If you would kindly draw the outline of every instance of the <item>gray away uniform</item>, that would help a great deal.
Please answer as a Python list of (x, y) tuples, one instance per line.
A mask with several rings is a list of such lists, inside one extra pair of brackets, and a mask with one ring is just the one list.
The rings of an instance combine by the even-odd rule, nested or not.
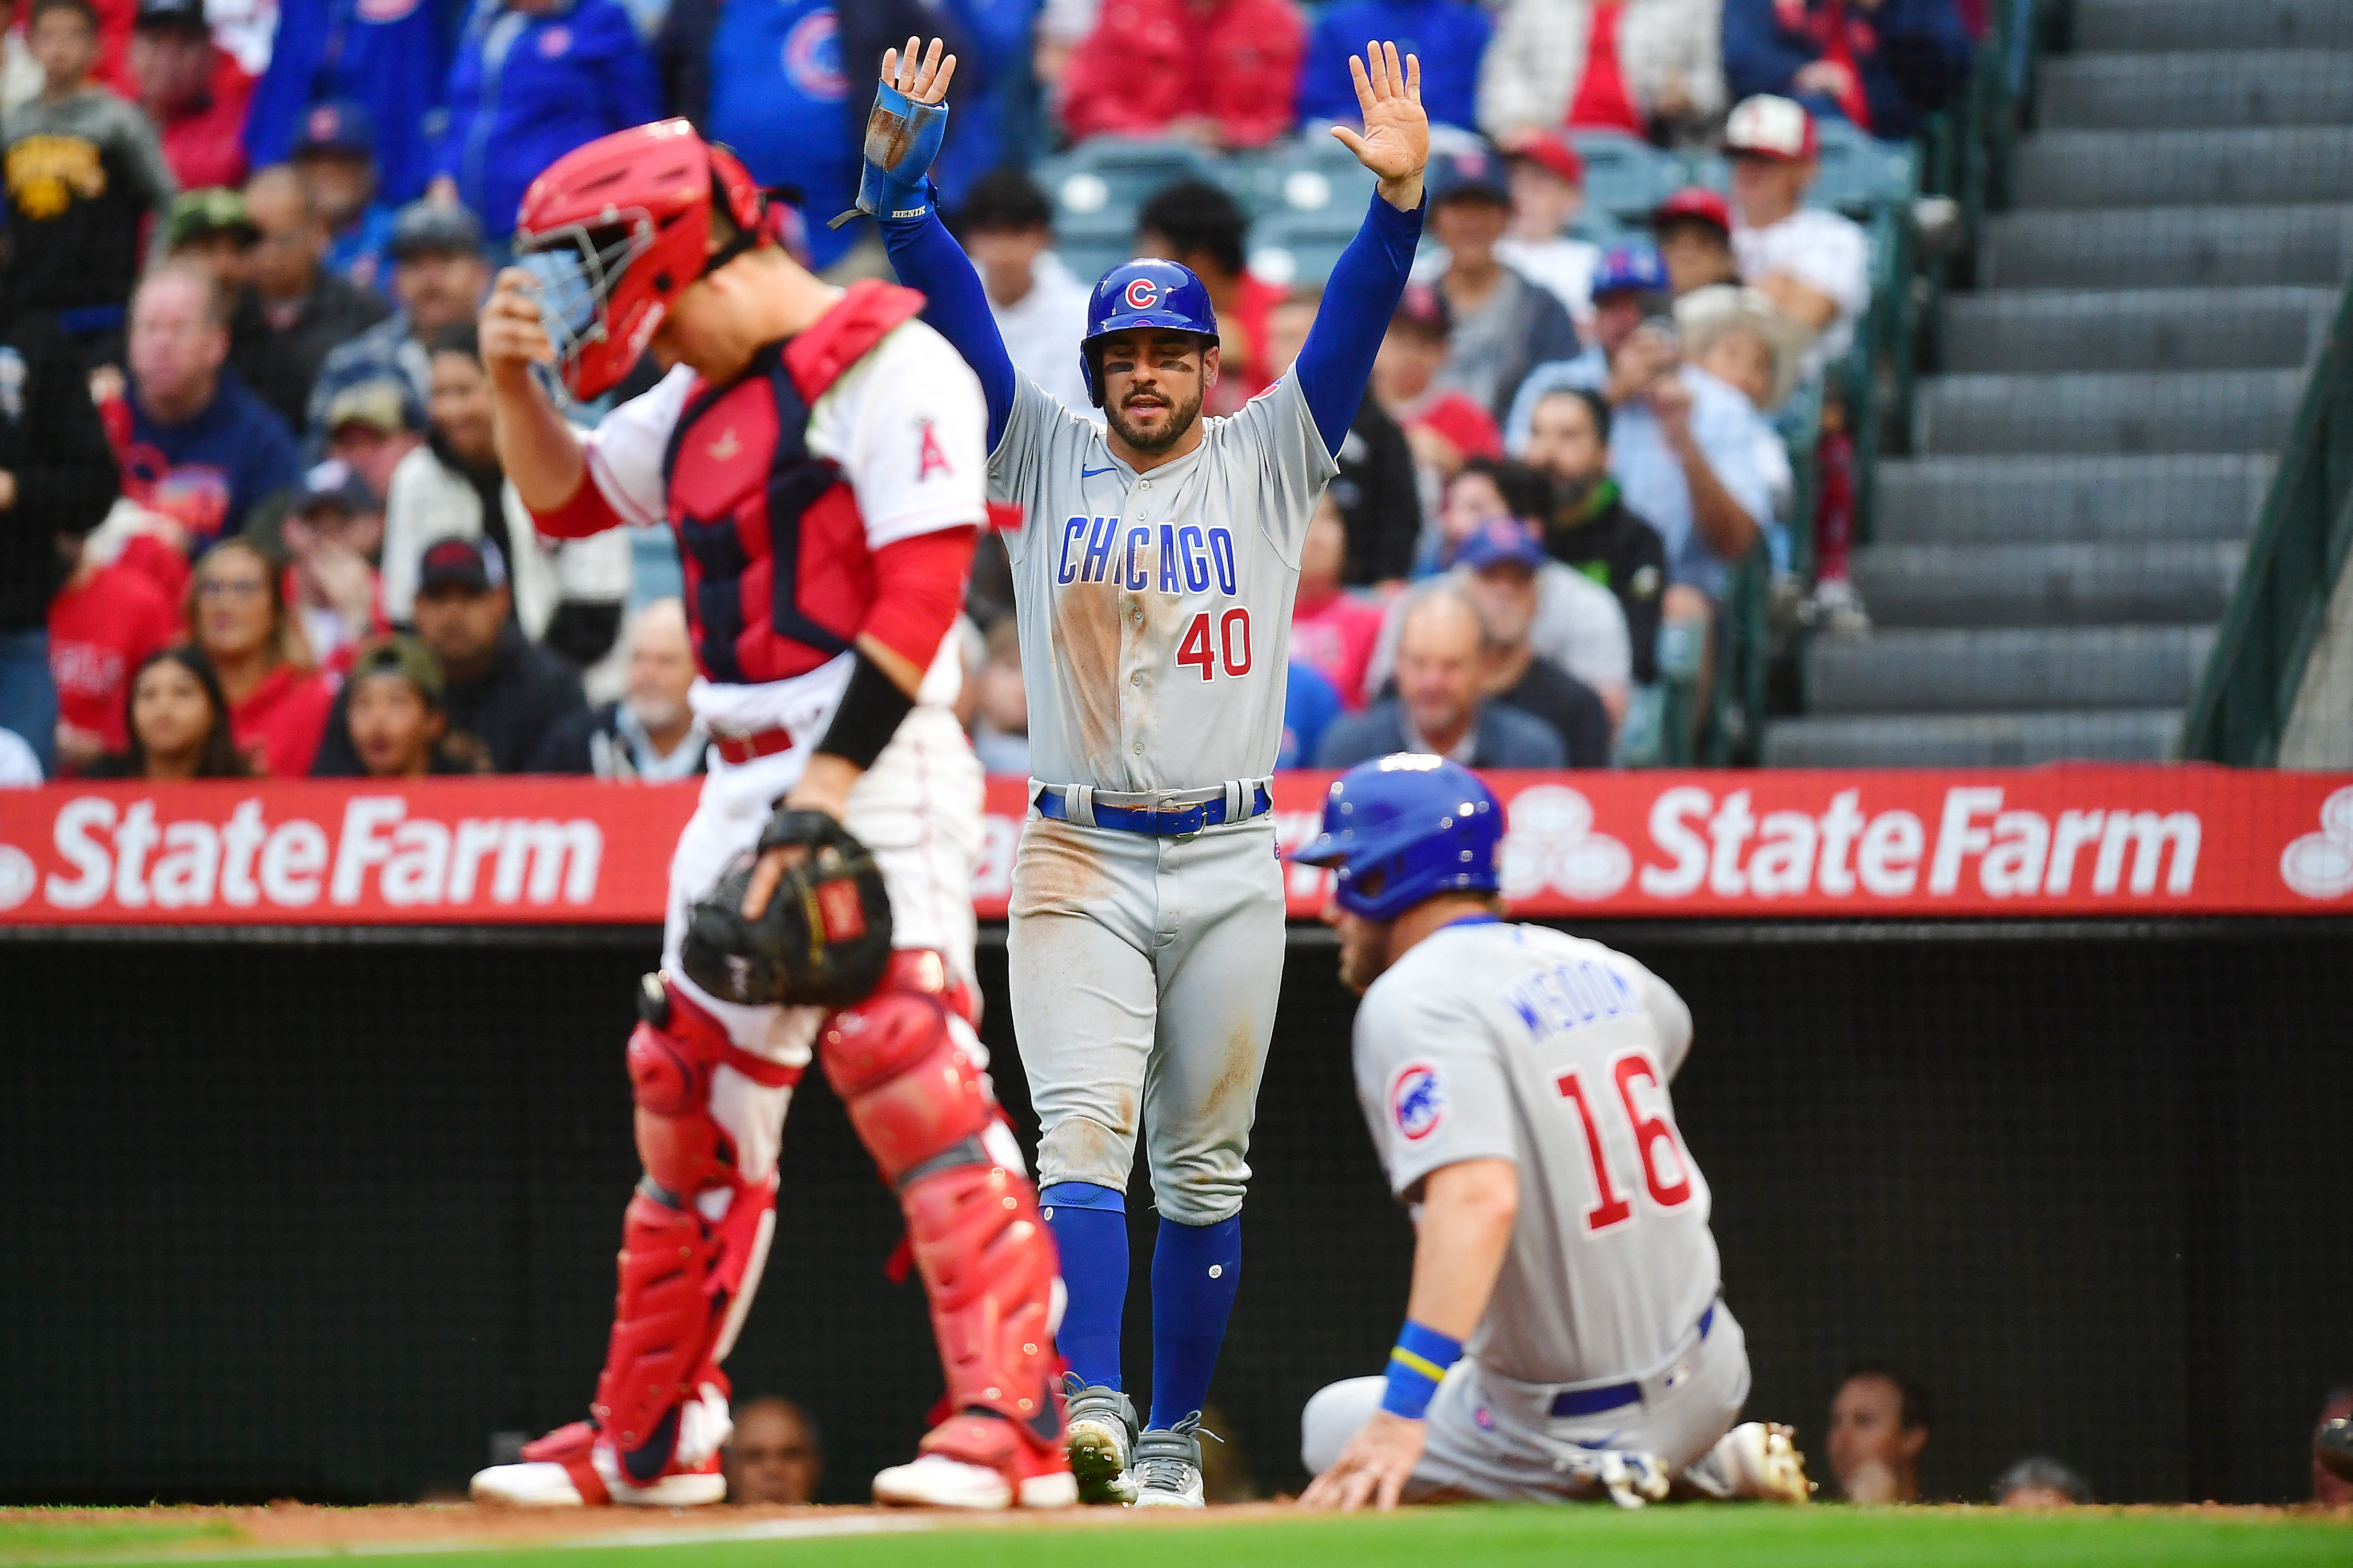
[[(1017, 857), (1009, 906), (1010, 1007), (1041, 1126), (1039, 1186), (1079, 1181), (1124, 1192), (1142, 1115), (1155, 1200), (1163, 1216), (1193, 1226), (1219, 1223), (1240, 1210), (1249, 1173), (1245, 1156), (1281, 983), (1286, 908), (1271, 816), (1243, 816), (1273, 770), (1282, 731), (1289, 630), (1302, 541), (1335, 465), (1292, 375), (1231, 416), (1205, 418), (1196, 451), (1141, 475), (1112, 456), (1102, 430), (1023, 378), (989, 468), (990, 498), (1021, 505), (1025, 526), (1009, 540), (1029, 703), (1033, 805), (1050, 789), (1069, 821), (1029, 814)], [(1208, 798), (1226, 800), (1226, 822), (1184, 837), (1156, 837), (1094, 826), (1096, 807), (1182, 808)]]
[[(1448, 1490), (1499, 1499), (1544, 1500), (1589, 1493), (1572, 1463), (1580, 1451), (1608, 1449), (1653, 1454), (1674, 1473), (1702, 1461), (1736, 1419), (1751, 1382), (1742, 1330), (1719, 1298), (1719, 1258), (1708, 1225), (1711, 1193), (1676, 1131), (1668, 1087), (1693, 1039), (1690, 1012), (1675, 992), (1640, 963), (1599, 943), (1535, 926), (1478, 921), (1445, 927), (1411, 949), (1366, 993), (1354, 1026), (1356, 1091), (1393, 1193), (1404, 1199), (1434, 1170), (1461, 1162), (1496, 1157), (1517, 1166), (1520, 1197), (1514, 1234), (1484, 1318), (1428, 1406), (1425, 1452), (1407, 1497)], [(1313, 1397), (1303, 1418), (1303, 1459), (1320, 1474), (1379, 1405), (1385, 1380), (1370, 1376), (1331, 1385)]]

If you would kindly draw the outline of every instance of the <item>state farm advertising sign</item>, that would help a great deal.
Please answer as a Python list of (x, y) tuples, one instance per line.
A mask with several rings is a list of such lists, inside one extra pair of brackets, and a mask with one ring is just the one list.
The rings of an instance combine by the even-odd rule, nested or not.
[[(1998, 771), (1497, 773), (1490, 781), (1505, 805), (1504, 893), (1523, 915), (1610, 917), (1883, 917), (2353, 913), (2353, 776), (2181, 767), (2081, 767)], [(659, 923), (671, 848), (694, 807), (699, 784), (624, 785), (564, 779), (67, 785), (0, 793), (0, 925)], [(1005, 915), (1026, 801), (1022, 780), (992, 778), (974, 904), (985, 920)], [(1276, 836), (1286, 849), (1313, 837), (1328, 773), (1296, 773), (1276, 779)], [(1284, 872), (1293, 915), (1309, 919), (1322, 906), (1328, 874), (1294, 866)]]

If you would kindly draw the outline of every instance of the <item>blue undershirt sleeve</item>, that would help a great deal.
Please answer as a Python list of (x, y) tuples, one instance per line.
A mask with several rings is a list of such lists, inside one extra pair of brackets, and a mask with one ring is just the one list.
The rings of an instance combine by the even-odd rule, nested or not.
[(1359, 408), (1377, 350), (1404, 289), (1422, 228), (1427, 204), (1410, 212), (1400, 212), (1375, 192), (1365, 222), (1335, 265), (1317, 313), (1293, 370), (1318, 431), (1329, 451), (1337, 452)]
[(920, 218), (882, 220), (880, 224), (891, 260), (902, 282), (925, 295), (926, 304), (921, 318), (945, 338), (980, 379), (988, 407), (987, 448), (993, 453), (1000, 440), (1013, 407), (1017, 374), (995, 322), (983, 285), (969, 259), (941, 222), (934, 208)]

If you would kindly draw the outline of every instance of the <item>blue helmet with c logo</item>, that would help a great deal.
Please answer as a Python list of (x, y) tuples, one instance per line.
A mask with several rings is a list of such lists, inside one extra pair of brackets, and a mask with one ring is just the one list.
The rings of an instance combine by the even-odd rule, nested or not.
[(1081, 342), (1082, 374), (1093, 404), (1101, 407), (1104, 394), (1096, 369), (1096, 344), (1108, 334), (1141, 329), (1173, 329), (1198, 334), (1213, 345), (1219, 339), (1214, 308), (1206, 287), (1189, 268), (1175, 261), (1140, 258), (1110, 269), (1096, 285), (1089, 300), (1085, 337)]
[(1333, 784), (1325, 800), (1319, 837), (1288, 857), (1295, 862), (1332, 868), (1335, 872), (1335, 899), (1341, 908), (1367, 921), (1390, 921), (1427, 898), (1444, 892), (1495, 892), (1501, 884), (1498, 854), (1504, 829), (1504, 814), (1488, 788), (1469, 770), (1439, 756), (1400, 752), (1359, 764)]

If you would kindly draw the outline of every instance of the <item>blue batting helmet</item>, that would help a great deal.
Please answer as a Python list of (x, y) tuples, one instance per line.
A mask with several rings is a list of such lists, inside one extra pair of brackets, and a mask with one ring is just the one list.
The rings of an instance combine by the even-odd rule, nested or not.
[(1324, 806), (1320, 836), (1289, 858), (1295, 861), (1335, 869), (1335, 899), (1341, 908), (1366, 920), (1390, 921), (1430, 896), (1451, 891), (1495, 891), (1500, 886), (1498, 853), (1504, 830), (1503, 815), (1493, 795), (1472, 773), (1451, 761), (1430, 755), (1398, 753), (1357, 765), (1331, 785)]
[(1096, 370), (1096, 344), (1108, 334), (1141, 329), (1174, 329), (1199, 334), (1214, 345), (1219, 336), (1214, 307), (1205, 285), (1187, 266), (1164, 259), (1138, 258), (1112, 268), (1096, 285), (1089, 300), (1086, 331), (1081, 344), (1084, 381), (1094, 405), (1101, 407), (1104, 395)]

